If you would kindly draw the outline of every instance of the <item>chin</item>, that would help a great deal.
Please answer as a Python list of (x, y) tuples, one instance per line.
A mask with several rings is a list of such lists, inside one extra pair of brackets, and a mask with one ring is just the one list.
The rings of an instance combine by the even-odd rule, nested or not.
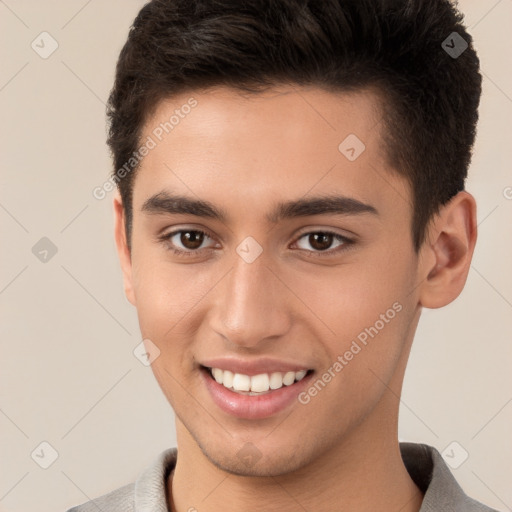
[(254, 443), (247, 442), (239, 449), (234, 449), (232, 445), (225, 448), (219, 445), (211, 446), (205, 446), (199, 443), (198, 444), (203, 454), (214, 466), (223, 471), (237, 476), (258, 477), (276, 477), (294, 472), (309, 464), (315, 458), (315, 454), (297, 450), (296, 446), (284, 446), (279, 449), (272, 447), (266, 447), (259, 450)]

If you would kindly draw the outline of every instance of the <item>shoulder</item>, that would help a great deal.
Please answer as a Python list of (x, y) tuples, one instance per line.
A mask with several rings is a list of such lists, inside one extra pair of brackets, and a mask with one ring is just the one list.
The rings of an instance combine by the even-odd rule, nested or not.
[(112, 512), (121, 510), (124, 512), (130, 512), (134, 511), (134, 490), (135, 484), (131, 483), (117, 489), (95, 499), (69, 509), (67, 512), (97, 512), (100, 510), (103, 512)]
[(161, 453), (148, 468), (144, 470), (134, 482), (119, 488), (106, 494), (70, 509), (66, 512), (135, 512), (151, 510), (167, 510), (166, 497), (166, 484), (169, 473), (174, 469), (177, 458), (177, 448), (170, 448)]

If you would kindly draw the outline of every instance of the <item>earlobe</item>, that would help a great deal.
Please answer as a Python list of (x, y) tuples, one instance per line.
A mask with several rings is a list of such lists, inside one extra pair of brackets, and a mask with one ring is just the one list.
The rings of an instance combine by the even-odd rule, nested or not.
[(125, 213), (123, 204), (120, 195), (116, 194), (113, 201), (114, 215), (114, 223), (115, 240), (123, 276), (125, 295), (131, 304), (136, 305), (135, 296), (133, 286), (131, 253), (126, 240), (125, 219)]
[(465, 284), (470, 267), (477, 236), (476, 213), (476, 203), (473, 197), (469, 193), (462, 191), (452, 198), (440, 211), (433, 220), (430, 226), (427, 240), (422, 248), (424, 265), (420, 272), (421, 284), (419, 298), (421, 306), (429, 308), (437, 308), (445, 306), (454, 300), (461, 292)]

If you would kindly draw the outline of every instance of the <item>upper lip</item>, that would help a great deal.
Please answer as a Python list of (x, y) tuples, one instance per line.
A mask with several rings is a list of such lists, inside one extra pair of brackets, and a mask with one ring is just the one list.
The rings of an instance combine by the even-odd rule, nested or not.
[(251, 360), (245, 360), (237, 358), (230, 358), (222, 357), (201, 361), (200, 365), (210, 368), (216, 368), (250, 376), (266, 373), (281, 372), (285, 373), (291, 371), (297, 372), (303, 370), (309, 370), (310, 368), (302, 364), (293, 362), (280, 360), (269, 358), (262, 358)]

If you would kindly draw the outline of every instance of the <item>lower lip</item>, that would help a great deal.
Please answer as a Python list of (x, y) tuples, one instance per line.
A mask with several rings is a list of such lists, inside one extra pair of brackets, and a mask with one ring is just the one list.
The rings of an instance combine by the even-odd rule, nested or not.
[(250, 395), (240, 394), (230, 390), (215, 381), (211, 376), (210, 371), (203, 368), (200, 373), (211, 396), (213, 401), (220, 409), (229, 414), (244, 419), (260, 419), (269, 417), (282, 411), (296, 401), (299, 394), (307, 387), (313, 373), (307, 375), (300, 381), (288, 386), (260, 395)]

